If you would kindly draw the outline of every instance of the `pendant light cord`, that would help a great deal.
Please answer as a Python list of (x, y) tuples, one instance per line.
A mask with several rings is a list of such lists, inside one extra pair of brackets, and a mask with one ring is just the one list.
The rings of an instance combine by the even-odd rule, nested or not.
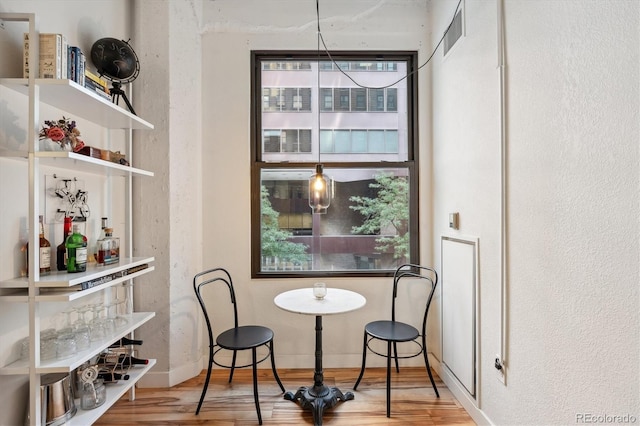
[(320, 27), (319, 0), (316, 0), (316, 15), (317, 21), (318, 43), (318, 55), (320, 52), (320, 42), (322, 42), (323, 47), (330, 61), (335, 65), (337, 69), (356, 85), (361, 88), (370, 89), (383, 89), (392, 87), (416, 73), (430, 62), (452, 26), (461, 4), (462, 0), (459, 0), (450, 23), (447, 27), (441, 38), (426, 61), (417, 68), (396, 81), (390, 84), (383, 86), (374, 87), (362, 85), (355, 80), (340, 67), (333, 58), (324, 40)]

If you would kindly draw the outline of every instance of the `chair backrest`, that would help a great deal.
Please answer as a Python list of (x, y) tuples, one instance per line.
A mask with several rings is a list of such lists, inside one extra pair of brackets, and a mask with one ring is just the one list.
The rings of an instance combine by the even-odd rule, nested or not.
[(422, 323), (422, 335), (424, 336), (426, 332), (426, 325), (429, 308), (438, 282), (438, 276), (436, 271), (432, 268), (414, 264), (403, 264), (396, 269), (394, 273), (393, 282), (392, 313), (392, 320), (395, 321), (396, 317), (396, 302), (398, 287), (401, 280), (409, 278), (425, 280), (430, 286), (428, 297), (426, 302), (424, 315)]
[(207, 326), (210, 342), (214, 342), (212, 326), (202, 294), (202, 289), (208, 285), (216, 282), (225, 284), (230, 292), (231, 302), (233, 306), (234, 320), (234, 326), (238, 328), (238, 315), (235, 294), (231, 277), (229, 273), (226, 269), (219, 267), (203, 271), (195, 275), (193, 279), (193, 288), (199, 303), (202, 309)]

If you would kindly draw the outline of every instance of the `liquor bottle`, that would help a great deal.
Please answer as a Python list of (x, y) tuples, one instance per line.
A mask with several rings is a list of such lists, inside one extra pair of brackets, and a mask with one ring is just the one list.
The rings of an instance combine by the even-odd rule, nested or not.
[(57, 247), (57, 271), (67, 271), (67, 265), (66, 240), (71, 232), (71, 217), (64, 217), (64, 226), (63, 239), (61, 243)]
[(82, 272), (86, 271), (87, 259), (87, 243), (83, 236), (79, 231), (79, 227), (77, 224), (73, 224), (72, 233), (66, 240), (67, 258), (67, 271), (71, 273)]
[(105, 229), (106, 229), (108, 225), (107, 224), (108, 218), (106, 217), (102, 217), (101, 220), (101, 231), (96, 243), (94, 247), (94, 251), (93, 253), (95, 261), (100, 265), (104, 263), (99, 262), (99, 241), (105, 238)]
[(110, 345), (110, 348), (114, 348), (119, 347), (131, 345), (142, 345), (143, 341), (142, 340), (130, 339), (126, 337), (124, 337)]
[(50, 274), (51, 270), (50, 264), (51, 258), (51, 245), (49, 241), (45, 238), (44, 233), (44, 228), (43, 217), (41, 214), (39, 217), (39, 267), (40, 275), (46, 275)]
[(119, 238), (112, 236), (113, 228), (104, 228), (105, 235), (106, 236), (97, 243), (98, 249), (98, 261), (97, 259), (99, 265), (106, 265), (115, 263), (119, 262)]
[(130, 376), (127, 374), (123, 374), (112, 372), (100, 372), (97, 377), (104, 380), (105, 383), (112, 383), (116, 382), (120, 380), (128, 380)]

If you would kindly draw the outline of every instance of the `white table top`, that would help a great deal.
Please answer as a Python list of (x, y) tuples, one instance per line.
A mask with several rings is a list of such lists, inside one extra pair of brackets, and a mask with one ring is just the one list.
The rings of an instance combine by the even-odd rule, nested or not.
[(349, 290), (327, 287), (327, 295), (322, 299), (316, 299), (313, 294), (313, 289), (309, 287), (287, 291), (277, 295), (274, 299), (274, 303), (280, 308), (284, 310), (296, 313), (311, 315), (326, 315), (343, 313), (353, 311), (363, 307), (366, 303), (366, 298), (360, 294)]

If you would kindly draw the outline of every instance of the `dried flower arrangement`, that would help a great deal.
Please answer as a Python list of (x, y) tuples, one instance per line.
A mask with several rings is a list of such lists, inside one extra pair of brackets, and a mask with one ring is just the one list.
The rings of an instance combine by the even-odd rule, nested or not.
[(71, 120), (63, 116), (62, 119), (55, 121), (45, 120), (45, 125), (39, 134), (40, 139), (45, 139), (47, 138), (59, 144), (64, 151), (70, 149), (76, 152), (83, 148), (85, 145), (83, 141), (79, 138), (80, 132), (76, 125), (75, 120)]

